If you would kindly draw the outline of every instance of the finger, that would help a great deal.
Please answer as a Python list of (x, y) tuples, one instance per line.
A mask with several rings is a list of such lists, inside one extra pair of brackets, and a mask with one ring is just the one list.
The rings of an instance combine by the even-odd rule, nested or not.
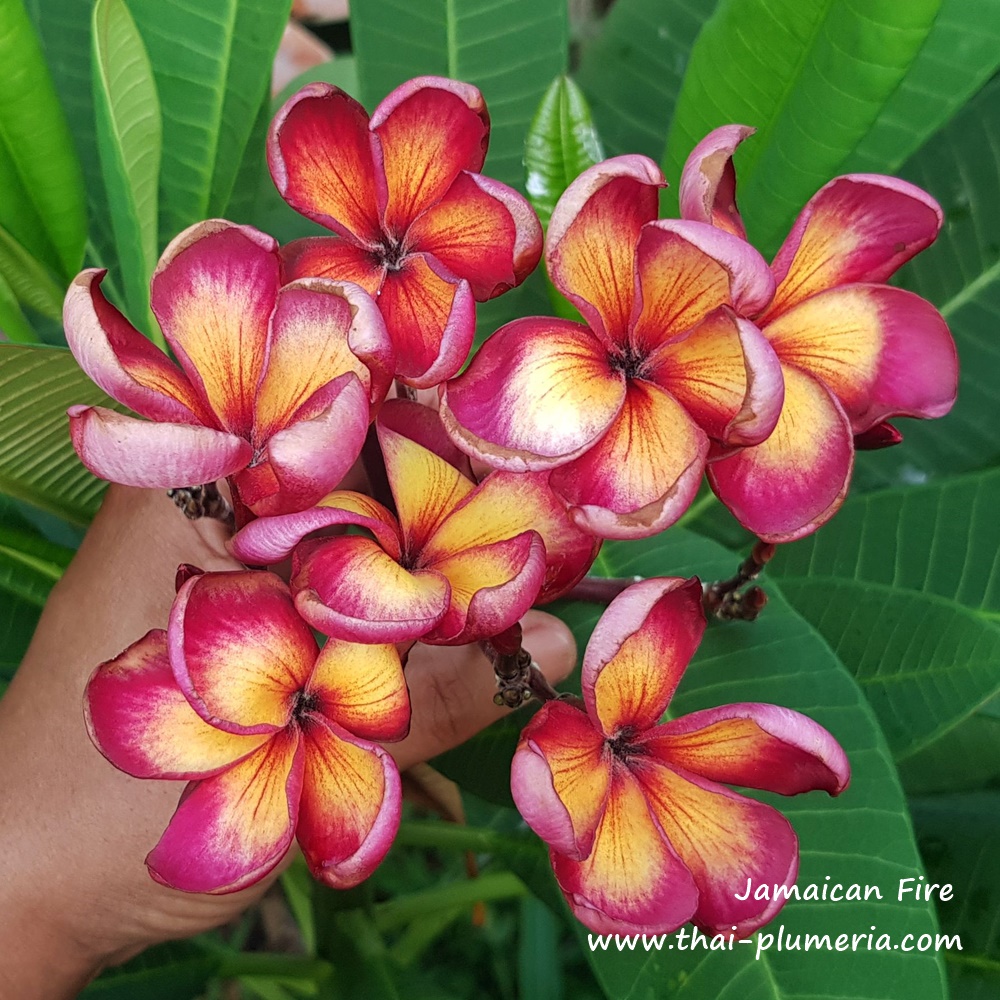
[[(386, 746), (401, 769), (429, 759), (460, 744), (510, 712), (494, 705), (495, 682), (491, 664), (476, 644), (457, 647), (443, 647), (418, 644), (412, 649), (406, 670), (411, 702), (412, 722), (410, 733), (403, 741)], [(523, 644), (551, 683), (559, 683), (571, 673), (576, 661), (576, 643), (568, 627), (553, 615), (531, 610), (522, 621), (524, 631)]]

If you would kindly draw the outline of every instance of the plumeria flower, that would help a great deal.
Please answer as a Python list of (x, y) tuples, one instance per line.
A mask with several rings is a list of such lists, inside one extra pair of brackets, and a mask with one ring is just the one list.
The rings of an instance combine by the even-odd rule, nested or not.
[(292, 587), (299, 613), (325, 634), (366, 642), (400, 642), (419, 638), (428, 643), (459, 644), (494, 636), (517, 622), (534, 603), (552, 600), (569, 590), (587, 572), (600, 544), (573, 524), (559, 499), (547, 488), (545, 474), (492, 473), (479, 484), (429, 447), (429, 420), (437, 421), (433, 411), (403, 399), (387, 402), (376, 424), (398, 518), (372, 498), (348, 491), (335, 491), (309, 511), (252, 522), (234, 537), (233, 550), (245, 563), (272, 564), (284, 558), (308, 533), (334, 525), (354, 525), (367, 529), (372, 537), (345, 535), (301, 543), (294, 553)]
[(849, 783), (849, 764), (841, 747), (825, 729), (801, 714), (775, 705), (743, 703), (697, 712), (662, 724), (660, 720), (705, 629), (699, 580), (654, 579), (633, 585), (613, 601), (596, 626), (584, 657), (581, 677), (586, 712), (563, 702), (547, 702), (524, 729), (512, 764), (511, 788), (517, 807), (532, 829), (548, 843), (557, 881), (578, 920), (597, 933), (669, 933), (688, 920), (709, 931), (746, 936), (775, 916), (785, 899), (739, 899), (751, 878), (754, 884), (792, 886), (798, 871), (798, 842), (789, 822), (772, 807), (730, 791), (723, 782), (790, 795), (818, 788), (837, 796)]
[[(790, 541), (810, 533), (836, 513), (849, 487), (856, 447), (884, 447), (902, 439), (886, 418), (895, 416), (940, 417), (950, 410), (957, 393), (958, 365), (955, 345), (943, 318), (932, 305), (913, 293), (883, 284), (900, 266), (935, 240), (943, 221), (939, 204), (917, 186), (892, 177), (853, 173), (830, 181), (806, 205), (771, 265), (777, 293), (760, 312), (744, 311), (760, 328), (780, 360), (785, 388), (784, 408), (773, 434), (765, 442), (709, 465), (709, 479), (714, 490), (744, 526), (770, 542)], [(741, 237), (746, 236), (735, 198), (734, 149), (754, 130), (732, 124), (712, 131), (693, 151), (684, 169), (679, 192), (683, 217), (712, 224)]]
[(416, 388), (433, 386), (454, 374), (464, 362), (473, 342), (476, 302), (489, 299), (520, 283), (539, 261), (542, 238), (540, 225), (527, 200), (509, 187), (479, 174), (488, 148), (489, 119), (481, 93), (471, 85), (436, 77), (419, 77), (395, 89), (369, 116), (358, 102), (339, 89), (323, 83), (310, 84), (294, 95), (274, 117), (267, 154), (272, 176), (282, 197), (296, 210), (338, 234), (335, 238), (309, 238), (291, 243), (283, 252), (287, 277), (318, 275), (356, 282), (376, 297), (397, 351), (397, 377)]
[(239, 517), (304, 509), (330, 491), (357, 459), (370, 421), (390, 385), (394, 365), (392, 347), (376, 305), (359, 286), (325, 279), (305, 279), (280, 287), (277, 243), (255, 229), (216, 219), (190, 227), (168, 245), (153, 275), (150, 304), (180, 367), (150, 343), (106, 300), (100, 287), (105, 271), (86, 269), (70, 285), (63, 310), (67, 342), (84, 371), (109, 395), (148, 420), (141, 420), (99, 407), (74, 406), (69, 410), (72, 441), (84, 464), (99, 477), (126, 485), (163, 488), (186, 487), (229, 477)]
[(775, 287), (765, 261), (745, 241), (704, 223), (657, 219), (659, 189), (665, 182), (657, 166), (645, 156), (621, 156), (589, 168), (566, 189), (553, 212), (546, 240), (545, 259), (552, 282), (581, 312), (587, 325), (549, 317), (522, 318), (502, 327), (484, 345), (465, 372), (446, 385), (441, 402), (443, 420), (460, 448), (494, 466), (515, 471), (553, 469), (550, 484), (572, 507), (576, 521), (602, 537), (625, 538), (649, 536), (677, 520), (698, 489), (710, 447), (730, 449), (759, 443), (773, 430), (783, 400), (780, 370), (772, 348), (753, 324), (736, 314), (754, 314), (770, 301)]
[(96, 746), (113, 765), (136, 777), (190, 781), (164, 834), (145, 860), (152, 877), (165, 885), (191, 892), (223, 893), (245, 888), (269, 874), (296, 838), (314, 875), (332, 887), (348, 888), (367, 878), (385, 855), (398, 827), (401, 804), (400, 777), (391, 756), (372, 740), (399, 740), (409, 730), (409, 701), (399, 657), (392, 645), (359, 645), (330, 639), (320, 652), (310, 629), (296, 613), (287, 587), (277, 576), (260, 570), (191, 575), (179, 589), (166, 630), (154, 630), (97, 670), (87, 686), (85, 704), (88, 730)]

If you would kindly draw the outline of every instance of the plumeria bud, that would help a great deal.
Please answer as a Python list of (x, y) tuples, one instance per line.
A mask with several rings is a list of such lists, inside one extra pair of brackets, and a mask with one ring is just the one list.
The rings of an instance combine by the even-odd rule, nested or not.
[(878, 450), (899, 444), (903, 441), (903, 436), (900, 431), (887, 421), (882, 421), (862, 433), (854, 435), (854, 446), (856, 450)]

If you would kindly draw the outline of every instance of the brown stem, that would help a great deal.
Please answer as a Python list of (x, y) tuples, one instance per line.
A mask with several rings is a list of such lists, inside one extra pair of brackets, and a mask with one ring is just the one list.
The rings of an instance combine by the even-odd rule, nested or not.
[(394, 514), (396, 509), (374, 423), (369, 428), (361, 453), (361, 459), (369, 484), (371, 496)]
[(576, 584), (566, 596), (567, 599), (588, 601), (593, 603), (608, 604), (631, 585), (642, 581), (643, 577), (637, 575), (623, 578), (606, 578), (591, 576), (586, 576)]
[(493, 700), (496, 705), (513, 709), (521, 706), (533, 697), (541, 701), (563, 700), (582, 708), (582, 701), (575, 696), (558, 692), (550, 683), (522, 645), (522, 630), (518, 623), (498, 635), (480, 642), (481, 647), (493, 666), (498, 691)]
[(758, 540), (747, 558), (738, 568), (736, 575), (729, 579), (708, 584), (704, 587), (703, 604), (706, 613), (722, 620), (742, 620), (751, 621), (757, 618), (767, 603), (767, 594), (758, 586), (751, 586), (741, 592), (741, 589), (758, 578), (776, 551), (776, 545)]

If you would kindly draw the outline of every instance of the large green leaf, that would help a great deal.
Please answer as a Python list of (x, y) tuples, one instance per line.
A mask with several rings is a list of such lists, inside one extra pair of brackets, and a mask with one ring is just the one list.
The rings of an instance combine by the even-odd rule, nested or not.
[(991, 702), (970, 716), (929, 745), (898, 764), (899, 776), (907, 793), (917, 795), (976, 790), (986, 788), (1000, 788), (1000, 717), (988, 711)]
[(419, 4), (404, 0), (353, 0), (351, 7), (351, 30), (363, 103), (371, 108), (396, 86), (413, 77), (425, 74), (451, 77), (476, 85), (483, 93), (491, 118), (490, 150), (483, 172), (505, 183), (523, 189), (523, 141), (539, 102), (554, 77), (566, 69), (568, 40), (567, 5), (565, 0), (423, 0)]
[(33, 343), (38, 339), (34, 330), (26, 319), (13, 289), (0, 270), (0, 343), (5, 337), (9, 342), (24, 343)]
[[(576, 78), (591, 104), (595, 121), (610, 155), (641, 153), (660, 160), (690, 52), (698, 33), (717, 5), (717, 0), (616, 0), (601, 24), (600, 34), (583, 49)], [(675, 185), (678, 177), (668, 178)]]
[(93, 16), (93, 79), (98, 145), (126, 299), (134, 322), (159, 333), (157, 325), (147, 320), (149, 309), (149, 282), (158, 255), (158, 187), (162, 142), (160, 107), (152, 70), (143, 42), (124, 0), (96, 0)]
[(5, 594), (0, 601), (0, 695), (6, 689), (27, 649), (30, 642), (41, 610), (35, 602)]
[(58, 581), (73, 555), (73, 550), (47, 540), (18, 510), (14, 503), (0, 495), (0, 590), (42, 607), (54, 583)]
[(19, 301), (31, 307), (51, 319), (61, 319), (62, 290), (46, 267), (0, 226), (0, 272)]
[[(677, 177), (690, 150), (710, 129), (733, 121), (757, 127), (758, 134), (740, 148), (737, 163), (741, 187), (741, 205), (751, 238), (766, 253), (774, 251), (806, 200), (834, 174), (870, 128), (910, 67), (933, 23), (942, 0), (869, 0), (864, 5), (847, 0), (723, 0), (700, 34), (692, 51), (670, 130), (664, 164), (668, 176)], [(677, 205), (675, 186), (667, 196), (672, 207)]]
[(71, 354), (66, 349), (0, 345), (0, 493), (25, 501), (77, 524), (87, 524), (95, 512), (106, 485), (83, 467), (70, 443), (65, 409), (74, 404), (101, 405), (123, 411), (122, 407), (99, 390), (80, 369)]
[(830, 524), (809, 538), (780, 548), (767, 573), (779, 578), (784, 594), (826, 639), (856, 677), (874, 707), (896, 759), (906, 758), (932, 742), (1000, 690), (1000, 521), (995, 514), (1000, 502), (1000, 470), (919, 487), (905, 488), (858, 496), (848, 501)]
[[(5, 80), (0, 92), (0, 168), (5, 196), (0, 201), (0, 223), (32, 252), (68, 278), (77, 270), (82, 259), (86, 232), (85, 199), (81, 175), (72, 140), (36, 33), (22, 0), (0, 0), (0, 65), (4, 66)], [(37, 231), (22, 230), (21, 223), (28, 221), (20, 206), (29, 204), (41, 226)], [(8, 184), (13, 174), (19, 183), (15, 188)]]

